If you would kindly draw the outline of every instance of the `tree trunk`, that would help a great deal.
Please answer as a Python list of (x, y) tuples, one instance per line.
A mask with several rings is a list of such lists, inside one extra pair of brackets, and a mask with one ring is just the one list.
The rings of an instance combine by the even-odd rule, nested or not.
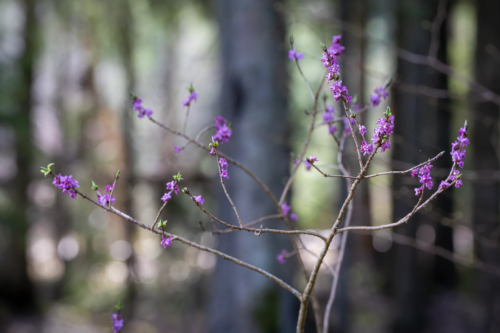
[[(222, 113), (232, 124), (233, 134), (230, 143), (219, 146), (220, 150), (226, 152), (244, 165), (266, 183), (274, 194), (279, 198), (285, 178), (289, 171), (287, 104), (287, 91), (286, 56), (283, 44), (285, 37), (283, 17), (271, 0), (244, 0), (240, 1), (220, 0), (218, 6), (221, 33), (222, 55), (224, 75), (221, 101)], [(296, 312), (290, 305), (294, 302), (293, 297), (280, 290), (276, 284), (260, 275), (223, 260), (218, 260), (216, 270), (213, 275), (210, 305), (210, 332), (244, 333), (257, 332), (292, 332), (295, 326)], [(276, 261), (276, 254), (282, 249), (292, 250), (289, 238), (267, 234), (257, 236), (244, 232), (235, 232), (219, 237), (219, 249), (236, 257), (270, 271), (286, 281), (291, 282), (291, 266), (293, 259), (281, 266)], [(228, 170), (230, 179), (226, 181), (226, 185), (244, 223), (266, 215), (276, 213), (275, 206), (260, 187), (239, 169), (231, 165)], [(237, 225), (237, 218), (221, 189), (218, 196), (219, 216), (223, 220)], [(282, 227), (279, 221), (271, 222), (275, 227)], [(213, 184), (220, 188), (219, 179)]]
[[(500, 36), (498, 32), (500, 28), (500, 22), (497, 15), (500, 11), (500, 1), (477, 0), (477, 41), (475, 65), (475, 73), (477, 82), (497, 94), (500, 94), (500, 63), (487, 51), (491, 49), (500, 50)], [(471, 141), (474, 153), (473, 168), (480, 173), (484, 170), (496, 170), (500, 169), (498, 152), (499, 148), (499, 106), (492, 103), (475, 103), (471, 116), (470, 127)], [(476, 233), (493, 237), (498, 234), (500, 216), (499, 215), (499, 185), (497, 181), (476, 181), (473, 186), (473, 220)], [(477, 332), (500, 332), (500, 281), (497, 277), (487, 273), (481, 272), (477, 281), (484, 316), (482, 326)], [(476, 252), (479, 259), (489, 264), (500, 266), (500, 251), (495, 247), (487, 247), (478, 242), (476, 246)]]

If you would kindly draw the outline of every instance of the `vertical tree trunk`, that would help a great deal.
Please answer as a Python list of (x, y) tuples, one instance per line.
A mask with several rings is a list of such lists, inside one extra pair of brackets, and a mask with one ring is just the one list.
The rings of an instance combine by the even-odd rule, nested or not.
[(0, 272), (0, 306), (11, 314), (26, 314), (35, 311), (35, 297), (33, 285), (27, 274), (26, 249), (26, 236), (28, 228), (28, 222), (26, 213), (28, 206), (28, 187), (32, 179), (34, 149), (32, 139), (31, 112), (32, 103), (31, 96), (34, 68), (34, 61), (36, 57), (36, 42), (37, 26), (35, 16), (35, 1), (27, 0), (22, 1), (25, 16), (24, 21), (24, 51), (19, 60), (19, 78), (14, 96), (10, 96), (15, 102), (16, 110), (11, 116), (11, 125), (14, 130), (15, 140), (17, 175), (7, 187), (13, 204), (0, 213), (0, 224), (5, 229), (1, 233), (10, 234), (11, 241), (7, 251), (0, 254), (0, 261), (2, 265)]
[[(228, 153), (258, 175), (278, 198), (283, 186), (284, 177), (289, 173), (287, 102), (286, 56), (283, 44), (285, 37), (283, 18), (272, 0), (219, 0), (219, 9), (224, 77), (221, 97), (222, 115), (232, 123), (233, 135), (230, 143), (220, 146), (220, 150)], [(210, 332), (244, 333), (257, 332), (293, 332), (295, 325), (296, 313), (289, 306), (294, 298), (279, 290), (278, 286), (259, 275), (224, 260), (219, 260), (212, 281), (210, 312)], [(282, 266), (275, 261), (276, 254), (283, 248), (292, 249), (288, 238), (269, 234), (258, 236), (246, 233), (237, 232), (219, 237), (219, 249), (272, 272), (290, 283), (292, 276), (290, 270), (292, 259)], [(268, 214), (276, 213), (275, 207), (262, 189), (240, 170), (230, 165), (228, 170), (231, 178), (225, 182), (229, 191), (244, 223)], [(237, 224), (236, 216), (221, 189), (218, 196), (219, 214), (222, 220)], [(218, 178), (214, 184), (220, 187)]]
[[(497, 15), (500, 11), (500, 1), (477, 0), (477, 41), (475, 65), (475, 73), (477, 82), (497, 94), (500, 93), (500, 63), (491, 55), (486, 51), (493, 48), (500, 49), (500, 22)], [(498, 135), (499, 117), (499, 106), (492, 103), (476, 103), (472, 111), (470, 125), (471, 142), (474, 150), (473, 169), (479, 172), (486, 170), (496, 170), (500, 168), (498, 155), (499, 147)], [(498, 233), (500, 216), (499, 215), (499, 201), (500, 197), (498, 181), (476, 181), (473, 187), (473, 218), (476, 233), (491, 236)], [(491, 274), (479, 272), (478, 286), (485, 316), (483, 326), (478, 332), (495, 332), (500, 331), (500, 280)], [(500, 266), (500, 252), (497, 248), (486, 247), (479, 243), (476, 247), (477, 255), (480, 260), (493, 265)]]

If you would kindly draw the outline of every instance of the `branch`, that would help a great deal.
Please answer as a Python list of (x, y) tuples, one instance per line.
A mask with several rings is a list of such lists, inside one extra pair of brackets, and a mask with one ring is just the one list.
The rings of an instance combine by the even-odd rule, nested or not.
[[(280, 286), (289, 291), (300, 300), (302, 295), (299, 292), (282, 280), (264, 270), (259, 268), (233, 257), (208, 247), (206, 247), (171, 233), (164, 232), (164, 234), (172, 238), (173, 241), (178, 241), (194, 248), (214, 254), (224, 259), (254, 271), (278, 283)], [(118, 210), (113, 207), (109, 207), (101, 205), (97, 202), (76, 189), (74, 189), (76, 193), (80, 195), (83, 198), (102, 208), (106, 211), (108, 211), (123, 218), (128, 221), (140, 227), (153, 233), (161, 235), (163, 234), (162, 230), (155, 229), (146, 225)]]
[[(274, 219), (282, 218), (285, 217), (281, 214), (273, 214), (275, 215), (270, 215), (262, 217), (251, 222), (244, 224), (243, 227), (249, 227), (260, 223), (267, 220)], [(239, 229), (228, 229), (226, 230), (219, 230), (211, 231), (211, 233), (216, 234), (224, 234), (233, 232)]]
[(243, 224), (240, 217), (237, 209), (230, 196), (229, 195), (225, 186), (223, 178), (221, 174), (221, 167), (219, 161), (219, 157), (217, 148), (215, 148), (216, 160), (216, 161), (218, 168), (218, 172), (221, 184), (225, 194), (233, 209), (236, 215), (240, 226), (243, 227)]
[(433, 162), (443, 155), (446, 152), (444, 151), (443, 151), (439, 153), (439, 154), (425, 162), (421, 163), (418, 165), (409, 169), (402, 171), (393, 171), (383, 172), (375, 174), (364, 176), (364, 178), (370, 178), (379, 176), (383, 175), (396, 174), (405, 174), (411, 172), (411, 171), (419, 168), (429, 163)]

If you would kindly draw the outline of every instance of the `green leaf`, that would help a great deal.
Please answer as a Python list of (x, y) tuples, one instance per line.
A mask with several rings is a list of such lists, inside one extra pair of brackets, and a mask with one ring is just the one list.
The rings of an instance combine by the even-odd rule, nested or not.
[(123, 307), (122, 303), (120, 302), (122, 301), (118, 301), (116, 305), (115, 306), (116, 309), (121, 310)]
[(46, 168), (44, 167), (40, 167), (41, 170), (40, 170), (44, 175), (45, 177), (49, 174), (51, 173), (51, 166), (55, 164), (54, 163), (50, 163)]
[(180, 172), (178, 172), (178, 174), (173, 176), (173, 179), (177, 181), (178, 182), (180, 182), (182, 179), (183, 181), (183, 179)]
[(117, 180), (120, 176), (120, 170), (118, 170), (115, 176)]
[(191, 83), (188, 89), (188, 90), (190, 93), (194, 92), (194, 88), (192, 83)]
[(97, 190), (98, 189), (98, 185), (92, 180), (92, 190)]

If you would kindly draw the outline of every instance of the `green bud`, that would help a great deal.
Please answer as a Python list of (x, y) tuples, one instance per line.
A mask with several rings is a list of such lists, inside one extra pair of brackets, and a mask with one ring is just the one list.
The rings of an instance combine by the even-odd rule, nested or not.
[(54, 163), (50, 163), (46, 168), (44, 167), (40, 167), (41, 174), (42, 173), (43, 173), (45, 177), (49, 174), (51, 173), (51, 166), (55, 164)]
[(129, 92), (129, 93), (132, 99), (135, 99), (139, 97), (134, 93), (135, 92), (129, 91)]
[(290, 43), (293, 47), (294, 39), (293, 33), (290, 37)]
[(190, 93), (194, 92), (194, 88), (192, 82), (188, 88), (188, 90)]
[(98, 185), (92, 180), (92, 190), (97, 190), (98, 189)]
[(120, 170), (118, 170), (115, 176), (117, 180), (120, 176)]
[(116, 309), (121, 310), (123, 307), (122, 303), (120, 302), (122, 301), (118, 301), (116, 305), (115, 306)]
[(178, 174), (173, 176), (173, 179), (177, 181), (178, 182), (179, 182), (184, 179), (182, 178), (180, 172), (178, 172)]
[(164, 220), (160, 219), (159, 223), (158, 221), (158, 226), (161, 227), (165, 227), (167, 223), (167, 220)]
[(388, 117), (392, 116), (392, 114), (390, 108), (391, 107), (387, 107), (387, 109), (384, 113), (384, 115), (386, 115)]
[(356, 118), (356, 114), (350, 109), (349, 108), (349, 113), (351, 118)]

